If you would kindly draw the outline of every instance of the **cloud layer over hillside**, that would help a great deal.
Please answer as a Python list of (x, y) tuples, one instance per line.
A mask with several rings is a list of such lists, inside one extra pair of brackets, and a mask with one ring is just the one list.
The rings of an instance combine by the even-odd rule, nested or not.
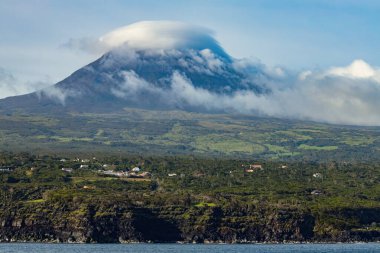
[[(380, 114), (378, 110), (380, 106), (380, 87), (379, 76), (380, 70), (371, 67), (362, 60), (357, 60), (348, 66), (333, 68), (322, 71), (307, 71), (294, 75), (282, 70), (271, 70), (260, 65), (264, 69), (263, 72), (267, 74), (266, 79), (255, 79), (256, 82), (261, 80), (270, 88), (270, 92), (262, 94), (247, 90), (239, 90), (229, 94), (221, 94), (197, 87), (182, 73), (176, 72), (171, 76), (169, 89), (159, 88), (140, 77), (132, 70), (120, 73), (124, 80), (120, 85), (120, 89), (114, 90), (114, 94), (120, 97), (130, 98), (147, 92), (166, 98), (167, 102), (180, 107), (185, 104), (197, 107), (203, 107), (210, 111), (214, 110), (248, 114), (252, 113), (269, 116), (343, 124), (362, 125), (380, 125)], [(272, 74), (272, 79), (267, 79)], [(254, 65), (255, 69), (259, 65)]]

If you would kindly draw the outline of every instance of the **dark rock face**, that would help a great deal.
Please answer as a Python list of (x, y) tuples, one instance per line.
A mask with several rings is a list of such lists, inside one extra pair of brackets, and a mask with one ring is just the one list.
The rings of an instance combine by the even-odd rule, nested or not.
[(311, 213), (293, 209), (272, 210), (268, 209), (257, 209), (248, 211), (224, 210), (219, 207), (192, 208), (190, 216), (183, 214), (190, 212), (187, 208), (171, 206), (158, 208), (146, 208), (142, 207), (122, 208), (115, 206), (111, 212), (101, 213), (96, 206), (90, 205), (82, 212), (65, 210), (53, 210), (47, 213), (2, 213), (0, 220), (0, 241), (61, 242), (89, 242), (107, 243), (130, 242), (175, 242), (179, 241), (204, 243), (205, 242), (226, 242), (230, 243), (239, 242), (269, 242), (342, 241), (375, 241), (380, 239), (380, 233), (376, 231), (354, 231), (330, 227), (324, 221), (316, 219)]

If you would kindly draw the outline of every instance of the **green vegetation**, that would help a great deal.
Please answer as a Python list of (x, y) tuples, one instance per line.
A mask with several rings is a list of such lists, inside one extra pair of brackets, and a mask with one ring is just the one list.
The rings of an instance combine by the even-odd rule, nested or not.
[(314, 150), (319, 151), (321, 150), (330, 151), (338, 149), (338, 147), (336, 146), (312, 146), (304, 144), (302, 144), (298, 147), (301, 149), (310, 150)]
[(343, 140), (341, 141), (344, 143), (351, 146), (361, 146), (359, 145), (365, 146), (373, 144), (375, 141), (377, 139), (371, 136), (355, 136), (353, 137), (347, 137)]
[(226, 136), (220, 135), (207, 135), (198, 137), (197, 137), (195, 142), (197, 150), (204, 152), (208, 151), (221, 152), (219, 153), (229, 154), (234, 152), (250, 154), (261, 153), (266, 149), (260, 145)]
[(27, 200), (26, 203), (33, 203), (31, 204), (36, 203), (42, 203), (46, 201), (43, 199), (35, 199), (33, 200)]
[(215, 203), (211, 203), (201, 202), (197, 204), (194, 205), (197, 207), (214, 207), (217, 205)]
[[(138, 240), (169, 240), (156, 235), (151, 235), (147, 228), (153, 227), (179, 241), (182, 233), (189, 241), (215, 240), (230, 241), (247, 238), (260, 241), (273, 240), (326, 240), (330, 241), (359, 240), (374, 240), (379, 232), (380, 216), (380, 166), (376, 163), (320, 162), (286, 162), (237, 159), (203, 158), (191, 156), (144, 156), (128, 155), (108, 157), (79, 157), (40, 156), (25, 154), (13, 154), (3, 153), (0, 157), (0, 168), (11, 168), (0, 172), (0, 222), (14, 221), (7, 230), (0, 228), (0, 236), (11, 233), (13, 224), (20, 220), (46, 223), (47, 218), (53, 227), (74, 226), (71, 230), (80, 229), (84, 226), (96, 226), (102, 237), (97, 237), (92, 233), (88, 240), (111, 242), (122, 237)], [(125, 171), (138, 166), (142, 172), (149, 172), (150, 176), (145, 178), (119, 177), (100, 173), (105, 164), (108, 170)], [(108, 228), (111, 234), (115, 231), (130, 231), (126, 234), (103, 237)], [(247, 170), (250, 164), (259, 164), (263, 167), (252, 172)], [(125, 225), (122, 230), (113, 228), (116, 224)], [(89, 168), (80, 168), (83, 159)], [(60, 168), (72, 168), (72, 172), (65, 172)], [(268, 230), (275, 232), (259, 237)], [(257, 232), (247, 231), (256, 226)], [(88, 221), (88, 225), (82, 225), (82, 221)], [(41, 234), (52, 233), (49, 226), (48, 231)], [(159, 229), (175, 229), (163, 232)], [(21, 231), (13, 236), (22, 236)], [(152, 224), (139, 226), (145, 222)], [(145, 233), (145, 237), (138, 237)]]
[[(373, 127), (354, 127), (244, 116), (190, 113), (178, 111), (156, 111), (128, 109), (122, 112), (109, 114), (70, 114), (42, 115), (0, 114), (0, 146), (5, 152), (0, 154), (0, 240), (45, 241), (53, 240), (95, 242), (140, 241), (230, 241), (315, 241), (380, 240), (380, 166), (380, 129)], [(146, 177), (107, 175), (98, 170), (125, 171), (137, 166), (150, 175)], [(263, 168), (248, 169), (250, 164), (261, 164)], [(32, 154), (22, 152), (32, 150)]]
[(6, 114), (0, 115), (0, 146), (3, 150), (16, 152), (33, 150), (35, 154), (59, 154), (63, 155), (96, 154), (119, 155), (126, 152), (137, 154), (162, 155), (189, 155), (238, 158), (251, 158), (295, 161), (299, 160), (318, 161), (379, 161), (380, 155), (380, 129), (373, 127), (357, 127), (330, 125), (318, 123), (243, 116), (192, 113), (179, 111), (155, 111), (136, 109), (126, 109), (122, 112), (103, 114), (78, 113), (74, 114), (57, 113), (56, 115), (42, 115)]

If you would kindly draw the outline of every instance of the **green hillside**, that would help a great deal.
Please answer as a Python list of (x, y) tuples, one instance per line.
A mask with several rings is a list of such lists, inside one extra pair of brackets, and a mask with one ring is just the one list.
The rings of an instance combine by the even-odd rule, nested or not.
[(0, 146), (3, 150), (22, 151), (31, 151), (35, 153), (58, 152), (74, 154), (79, 153), (100, 153), (117, 154), (122, 152), (166, 155), (175, 154), (191, 154), (205, 156), (223, 156), (247, 158), (261, 158), (287, 160), (322, 160), (326, 159), (346, 161), (357, 160), (369, 161), (378, 160), (380, 156), (380, 128), (368, 127), (339, 126), (319, 123), (266, 118), (238, 115), (204, 114), (179, 111), (157, 111), (133, 109), (126, 109), (121, 113), (98, 114), (82, 113), (47, 115), (28, 115), (20, 113), (6, 114), (0, 114)]

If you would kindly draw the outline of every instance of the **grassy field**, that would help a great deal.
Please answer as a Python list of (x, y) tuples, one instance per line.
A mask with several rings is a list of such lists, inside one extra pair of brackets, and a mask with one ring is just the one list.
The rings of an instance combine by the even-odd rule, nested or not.
[(301, 144), (299, 147), (299, 149), (310, 150), (321, 151), (325, 150), (323, 151), (330, 151), (337, 150), (338, 148), (338, 146), (312, 146), (304, 144)]
[(271, 159), (351, 160), (355, 159), (364, 160), (379, 160), (380, 154), (380, 128), (340, 126), (309, 122), (230, 115), (188, 113), (180, 111), (154, 111), (135, 109), (127, 109), (123, 112), (112, 114), (78, 114), (46, 115), (0, 114), (0, 149), (8, 151), (32, 151), (36, 153), (55, 153), (60, 152), (74, 155), (80, 153), (90, 153), (97, 154), (101, 153), (116, 154), (128, 153), (169, 155), (176, 154), (188, 154), (214, 156), (253, 157)]

